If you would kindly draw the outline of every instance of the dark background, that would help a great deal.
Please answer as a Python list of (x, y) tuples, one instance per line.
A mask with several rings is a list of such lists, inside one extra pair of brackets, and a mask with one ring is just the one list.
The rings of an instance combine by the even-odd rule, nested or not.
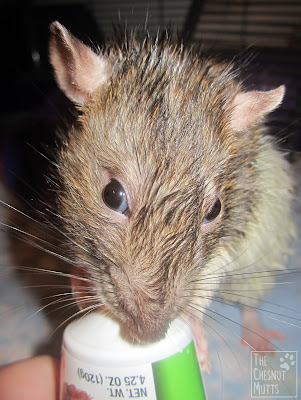
[[(41, 172), (47, 163), (53, 159), (51, 149), (55, 137), (54, 132), (59, 127), (65, 128), (67, 122), (74, 118), (75, 112), (74, 107), (56, 87), (48, 60), (48, 28), (50, 22), (57, 19), (87, 44), (101, 45), (106, 37), (111, 34), (108, 27), (120, 15), (129, 27), (136, 25), (144, 25), (146, 17), (149, 21), (150, 30), (154, 32), (166, 22), (188, 41), (203, 41), (220, 54), (230, 58), (238, 54), (251, 59), (244, 72), (246, 86), (253, 89), (269, 90), (284, 83), (287, 88), (284, 104), (272, 114), (269, 123), (272, 132), (280, 141), (281, 146), (289, 152), (289, 157), (292, 161), (301, 149), (301, 105), (301, 1), (266, 1), (262, 0), (244, 1), (201, 0), (183, 1), (150, 1), (146, 7), (138, 7), (137, 2), (131, 7), (128, 1), (84, 1), (73, 4), (66, 0), (59, 2), (35, 2), (25, 1), (20, 4), (1, 2), (0, 9), (2, 77), (1, 81), (0, 134), (2, 175), (6, 183), (17, 193), (26, 199), (33, 197), (36, 190), (44, 185), (45, 180)], [(111, 14), (107, 11), (110, 4)], [(281, 8), (282, 2), (286, 8)]]

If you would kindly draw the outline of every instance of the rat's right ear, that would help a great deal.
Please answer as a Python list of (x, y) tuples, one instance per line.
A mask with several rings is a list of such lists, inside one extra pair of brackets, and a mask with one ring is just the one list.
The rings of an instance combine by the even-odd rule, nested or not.
[(59, 22), (55, 21), (50, 26), (50, 30), (51, 34), (50, 38), (49, 49), (50, 61), (54, 69), (57, 84), (70, 100), (77, 104), (83, 104), (92, 97), (97, 88), (102, 84), (108, 82), (111, 76), (112, 70), (110, 63), (105, 56), (94, 53), (92, 49), (76, 38), (63, 26)]

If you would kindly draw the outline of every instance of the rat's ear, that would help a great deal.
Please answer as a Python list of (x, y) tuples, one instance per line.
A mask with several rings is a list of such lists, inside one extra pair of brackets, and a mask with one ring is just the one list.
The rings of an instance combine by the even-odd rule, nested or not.
[(272, 111), (279, 106), (283, 98), (285, 91), (285, 86), (280, 86), (276, 89), (264, 92), (258, 91), (240, 92), (235, 97), (232, 104), (232, 113), (230, 127), (235, 131), (241, 131), (247, 129), (262, 118), (268, 113)]
[(96, 89), (103, 83), (107, 83), (111, 75), (111, 68), (110, 64), (105, 56), (95, 54), (92, 49), (76, 38), (63, 26), (59, 22), (55, 21), (50, 26), (50, 38), (49, 49), (50, 61), (54, 69), (56, 80), (59, 86), (70, 100), (78, 104), (82, 104), (91, 98)]

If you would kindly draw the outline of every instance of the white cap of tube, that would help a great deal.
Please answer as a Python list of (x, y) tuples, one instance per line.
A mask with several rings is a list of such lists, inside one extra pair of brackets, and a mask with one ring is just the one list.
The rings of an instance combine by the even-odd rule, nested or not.
[(94, 364), (110, 366), (127, 366), (155, 362), (168, 357), (175, 353), (180, 352), (193, 340), (191, 329), (185, 321), (179, 318), (172, 322), (165, 338), (155, 343), (143, 345), (132, 344), (121, 337), (119, 324), (110, 318), (98, 312), (94, 312), (78, 319), (69, 324), (64, 333), (63, 345), (68, 353), (73, 357), (86, 362), (90, 362)]

